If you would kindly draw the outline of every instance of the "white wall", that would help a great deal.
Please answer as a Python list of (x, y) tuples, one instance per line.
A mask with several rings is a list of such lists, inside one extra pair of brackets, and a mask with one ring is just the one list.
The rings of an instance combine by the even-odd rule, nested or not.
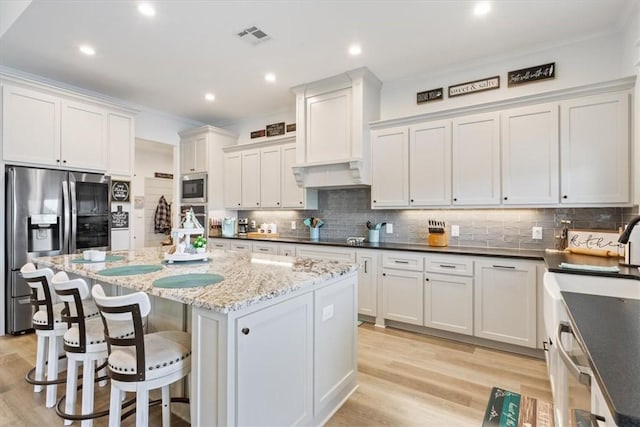
[[(623, 32), (618, 32), (591, 39), (550, 48), (497, 58), (489, 58), (481, 63), (462, 64), (458, 67), (427, 73), (407, 79), (383, 83), (381, 95), (381, 120), (428, 113), (457, 107), (480, 104), (538, 93), (595, 83), (628, 76), (633, 74), (629, 67), (622, 67), (624, 53)], [(427, 90), (443, 87), (446, 93), (448, 86), (489, 77), (500, 75), (500, 89), (456, 97), (419, 105), (416, 104), (416, 93)], [(556, 62), (556, 75), (555, 79), (508, 88), (506, 79), (508, 71), (510, 71), (551, 62)]]

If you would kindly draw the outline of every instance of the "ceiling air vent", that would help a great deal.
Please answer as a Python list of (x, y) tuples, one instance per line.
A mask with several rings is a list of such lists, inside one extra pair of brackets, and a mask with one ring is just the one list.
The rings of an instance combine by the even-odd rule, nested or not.
[(253, 45), (257, 45), (262, 43), (270, 39), (269, 35), (259, 28), (255, 26), (252, 26), (243, 30), (236, 33), (236, 34), (240, 39), (245, 41)]

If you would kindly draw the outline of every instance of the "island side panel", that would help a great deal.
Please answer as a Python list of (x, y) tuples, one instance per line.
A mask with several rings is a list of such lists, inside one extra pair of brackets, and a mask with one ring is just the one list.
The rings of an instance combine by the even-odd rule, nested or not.
[(315, 292), (314, 347), (314, 425), (323, 425), (342, 405), (357, 388), (357, 309), (358, 297), (357, 276), (352, 275), (331, 286), (324, 287)]

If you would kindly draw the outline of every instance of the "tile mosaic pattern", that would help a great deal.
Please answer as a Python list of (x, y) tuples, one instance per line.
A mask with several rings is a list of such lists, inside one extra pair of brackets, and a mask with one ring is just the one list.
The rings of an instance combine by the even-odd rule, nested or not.
[[(555, 236), (560, 234), (562, 219), (572, 220), (572, 228), (585, 229), (617, 230), (637, 214), (638, 208), (591, 208), (471, 209), (455, 209), (374, 210), (370, 209), (370, 188), (319, 191), (318, 210), (308, 211), (239, 211), (238, 216), (256, 220), (257, 224), (266, 223), (276, 223), (281, 237), (308, 238), (308, 229), (301, 222), (308, 217), (321, 217), (326, 223), (320, 230), (320, 239), (345, 239), (350, 236), (367, 236), (366, 221), (393, 223), (393, 235), (381, 230), (380, 242), (427, 243), (427, 221), (431, 218), (445, 220), (448, 227), (456, 223), (460, 228), (460, 237), (449, 237), (449, 246), (526, 249), (542, 250), (555, 247)], [(533, 226), (540, 226), (543, 230), (543, 240), (533, 240), (531, 236)], [(290, 221), (296, 221), (297, 230), (290, 230)]]

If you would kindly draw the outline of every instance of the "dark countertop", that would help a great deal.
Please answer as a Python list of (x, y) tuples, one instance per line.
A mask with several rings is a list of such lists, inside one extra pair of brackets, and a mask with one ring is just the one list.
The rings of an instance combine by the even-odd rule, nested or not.
[(561, 292), (568, 311), (572, 326), (587, 355), (596, 379), (618, 427), (640, 427), (640, 300), (618, 298), (567, 292)]
[[(601, 257), (586, 255), (581, 255), (565, 253), (552, 253), (548, 252), (544, 254), (544, 260), (548, 271), (558, 273), (565, 273), (581, 275), (599, 276), (640, 280), (640, 270), (636, 267), (631, 267), (619, 265), (617, 257)], [(564, 269), (559, 266), (562, 262), (573, 264), (580, 264), (609, 267), (610, 266), (618, 266), (620, 271), (618, 273), (572, 270)]]
[(387, 242), (371, 243), (366, 241), (361, 244), (355, 245), (348, 244), (346, 239), (328, 239), (312, 240), (304, 238), (293, 238), (289, 237), (267, 238), (252, 239), (237, 236), (235, 237), (214, 237), (218, 238), (234, 240), (250, 240), (258, 242), (292, 243), (343, 247), (359, 249), (378, 249), (421, 252), (432, 253), (466, 255), (509, 258), (516, 258), (542, 261), (544, 255), (544, 251), (536, 250), (525, 250), (501, 248), (459, 247), (455, 246), (439, 247), (428, 246), (427, 244), (415, 244), (392, 242)]

